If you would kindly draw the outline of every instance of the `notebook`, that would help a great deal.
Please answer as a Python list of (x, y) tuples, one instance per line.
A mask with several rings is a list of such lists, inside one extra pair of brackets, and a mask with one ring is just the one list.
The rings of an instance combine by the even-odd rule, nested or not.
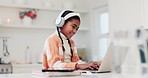
[(32, 76), (37, 77), (48, 77), (46, 78), (51, 77), (63, 77), (67, 76), (65, 77), (70, 76), (80, 76), (81, 74), (81, 73), (76, 71), (70, 72), (65, 71), (67, 72), (57, 72), (55, 71), (45, 72), (34, 70), (32, 72)]
[[(112, 50), (116, 47), (113, 46), (113, 42), (112, 44), (111, 42), (107, 49), (106, 53), (101, 63), (100, 68), (96, 71), (91, 71), (89, 72), (96, 73), (104, 73), (111, 72), (112, 68), (112, 64), (113, 52), (115, 50)], [(123, 46), (119, 46), (121, 47), (117, 47), (120, 48), (121, 52), (121, 56), (122, 54), (121, 59), (120, 65), (124, 60), (128, 50), (128, 47)], [(82, 71), (82, 73), (85, 73), (85, 71)]]

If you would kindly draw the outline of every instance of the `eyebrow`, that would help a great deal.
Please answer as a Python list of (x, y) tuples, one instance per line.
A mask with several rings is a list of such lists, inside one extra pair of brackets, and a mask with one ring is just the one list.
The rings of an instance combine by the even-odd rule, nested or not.
[(78, 29), (79, 27), (75, 24), (71, 24), (77, 27)]

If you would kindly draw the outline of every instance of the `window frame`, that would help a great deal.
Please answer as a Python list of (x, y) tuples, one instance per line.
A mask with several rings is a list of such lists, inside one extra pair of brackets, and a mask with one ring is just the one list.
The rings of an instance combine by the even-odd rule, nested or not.
[[(108, 24), (109, 24), (109, 13), (108, 13), (108, 7), (107, 6), (102, 6), (102, 7), (98, 8), (95, 10), (95, 27), (96, 29), (95, 29), (97, 33), (97, 39), (98, 39), (98, 42), (97, 42), (98, 44), (97, 45), (98, 47), (95, 47), (98, 48), (97, 50), (98, 53), (97, 54), (100, 56), (98, 58), (99, 60), (103, 59), (104, 56), (105, 54), (104, 52), (102, 53), (100, 52), (100, 43), (99, 43), (101, 38), (107, 38), (109, 40), (107, 42), (106, 50), (103, 50), (106, 51), (107, 50), (107, 47), (109, 44), (110, 43), (110, 37), (109, 37), (110, 27), (108, 27), (108, 33), (104, 33), (102, 34), (100, 29), (101, 29), (101, 26), (100, 26), (100, 16), (102, 13), (106, 13), (107, 12), (108, 13)], [(98, 31), (100, 31), (98, 32)], [(99, 17), (99, 18), (98, 18)], [(99, 48), (98, 48), (99, 47)], [(103, 55), (102, 55), (103, 54)]]

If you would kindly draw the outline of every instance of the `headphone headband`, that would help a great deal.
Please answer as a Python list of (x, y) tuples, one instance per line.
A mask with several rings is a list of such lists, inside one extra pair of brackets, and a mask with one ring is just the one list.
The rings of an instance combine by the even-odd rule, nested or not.
[(71, 17), (76, 16), (80, 17), (80, 14), (78, 13), (71, 13), (67, 14), (64, 18), (66, 20)]
[[(64, 25), (65, 21), (66, 20), (71, 17), (76, 16), (80, 17), (80, 14), (78, 13), (74, 13), (73, 11), (67, 10), (63, 10), (58, 16), (56, 20), (55, 21), (56, 26), (58, 27), (62, 27)], [(65, 13), (67, 12), (67, 14), (65, 16), (64, 13)]]

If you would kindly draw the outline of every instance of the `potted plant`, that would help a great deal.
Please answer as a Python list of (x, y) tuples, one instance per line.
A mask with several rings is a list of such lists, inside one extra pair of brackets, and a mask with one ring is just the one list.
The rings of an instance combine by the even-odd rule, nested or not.
[(32, 20), (36, 18), (37, 16), (37, 10), (35, 9), (28, 9), (30, 10), (20, 11), (19, 14), (19, 18), (22, 19), (24, 25), (31, 25), (32, 24)]

